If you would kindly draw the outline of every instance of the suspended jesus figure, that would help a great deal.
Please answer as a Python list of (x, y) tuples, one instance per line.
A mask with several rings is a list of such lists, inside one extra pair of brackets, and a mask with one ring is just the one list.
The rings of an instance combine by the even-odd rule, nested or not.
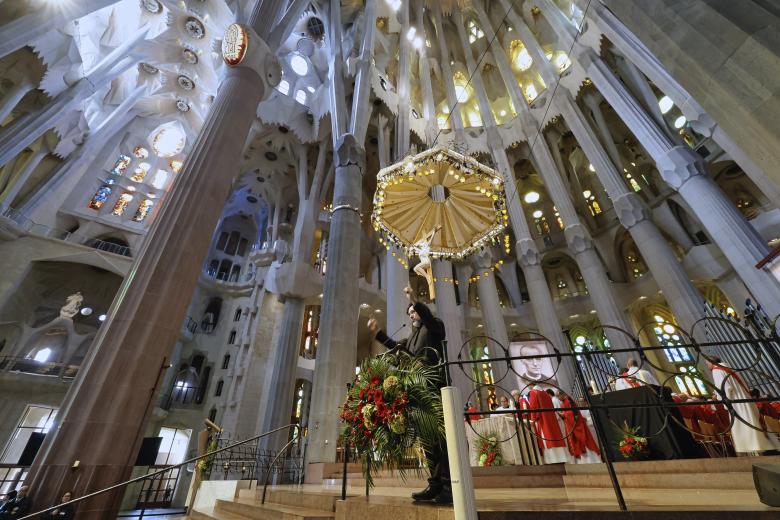
[(435, 299), (435, 292), (432, 269), (430, 254), (430, 247), (436, 232), (442, 229), (442, 225), (438, 225), (422, 238), (415, 243), (412, 248), (416, 253), (420, 260), (418, 264), (414, 266), (414, 272), (426, 279), (428, 284), (430, 299)]

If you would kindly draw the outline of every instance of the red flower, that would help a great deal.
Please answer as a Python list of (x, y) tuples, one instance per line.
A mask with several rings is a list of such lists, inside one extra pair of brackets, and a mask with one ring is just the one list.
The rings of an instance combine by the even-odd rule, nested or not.
[(630, 436), (626, 436), (624, 439), (624, 442), (629, 445), (634, 443), (635, 441), (635, 439), (634, 438)]
[(380, 380), (379, 376), (372, 376), (370, 380), (370, 385), (372, 386), (376, 386), (379, 384)]
[(362, 388), (358, 393), (359, 398), (364, 398), (365, 392)]
[(381, 390), (378, 390), (373, 393), (374, 401), (378, 404), (379, 404), (383, 402), (383, 394)]

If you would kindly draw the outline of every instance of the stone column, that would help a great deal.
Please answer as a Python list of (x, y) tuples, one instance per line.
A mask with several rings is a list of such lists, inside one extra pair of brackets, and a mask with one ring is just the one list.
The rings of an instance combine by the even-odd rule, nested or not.
[[(330, 230), (328, 245), (328, 268), (324, 284), (317, 356), (309, 418), (308, 463), (334, 462), (339, 431), (338, 407), (344, 398), (347, 384), (353, 380), (357, 354), (357, 330), (359, 318), (359, 267), (361, 226), (360, 213), (362, 194), (362, 175), (365, 165), (364, 135), (356, 135), (354, 130), (368, 127), (361, 120), (370, 116), (370, 105), (358, 105), (358, 98), (353, 99), (353, 111), (359, 114), (352, 118), (349, 133), (346, 126), (347, 112), (344, 96), (341, 47), (337, 45), (330, 62), (329, 72), (330, 86), (330, 104), (335, 170)], [(340, 1), (330, 0), (330, 37), (332, 41), (341, 41)], [(368, 81), (368, 68), (359, 69), (355, 82), (357, 90), (363, 89)]]
[(309, 422), (309, 436), (307, 455), (309, 463), (335, 461), (338, 432), (338, 406), (346, 394), (346, 384), (353, 380), (356, 361), (356, 348), (359, 313), (359, 292), (358, 288), (359, 272), (360, 240), (355, 239), (361, 234), (360, 214), (362, 175), (365, 162), (364, 150), (351, 134), (345, 134), (338, 142), (334, 159), (336, 163), (333, 204), (328, 247), (328, 269), (326, 273), (323, 294), (317, 357)]
[(128, 55), (145, 37), (149, 29), (145, 27), (136, 32), (130, 39), (110, 53), (82, 78), (75, 80), (70, 87), (41, 109), (16, 119), (0, 130), (0, 165), (4, 164), (52, 127), (76, 105), (99, 90), (106, 83), (124, 72), (136, 63), (137, 59)]
[(35, 12), (24, 15), (10, 22), (0, 26), (0, 57), (4, 57), (12, 52), (21, 48), (38, 38), (42, 37), (51, 31), (60, 29), (68, 22), (85, 16), (90, 13), (116, 3), (116, 0), (81, 0), (65, 5), (54, 6), (41, 1), (42, 8)]
[(589, 18), (593, 20), (598, 30), (608, 37), (618, 51), (638, 68), (663, 92), (678, 106), (692, 126), (698, 133), (711, 138), (735, 161), (770, 200), (780, 200), (780, 186), (768, 178), (765, 171), (758, 167), (754, 162), (704, 109), (669, 73), (643, 42), (620, 21), (611, 10), (601, 3), (593, 3), (589, 11)]
[[(496, 160), (498, 170), (504, 178), (504, 189), (508, 201), (507, 209), (510, 223), (516, 239), (515, 252), (524, 274), (535, 319), (539, 332), (551, 342), (562, 354), (570, 351), (568, 340), (562, 330), (548, 284), (541, 265), (541, 256), (529, 228), (518, 197), (514, 195), (518, 193), (515, 179), (503, 146), (496, 146), (500, 141), (500, 137), (490, 128), (493, 155)], [(556, 377), (562, 389), (568, 392), (574, 390), (574, 377), (571, 366), (571, 361), (567, 360), (559, 369)], [(552, 360), (552, 365), (556, 367), (556, 361)]]
[[(498, 170), (504, 178), (504, 187), (507, 199), (509, 218), (517, 240), (520, 245), (516, 254), (521, 255), (521, 246), (524, 254), (535, 255), (537, 268), (531, 267), (534, 263), (529, 263), (529, 273), (525, 269), (527, 263), (521, 260), (529, 287), (529, 292), (534, 291), (539, 294), (530, 296), (541, 333), (549, 339), (556, 348), (565, 353), (570, 351), (569, 344), (558, 321), (547, 283), (541, 268), (538, 251), (533, 240), (520, 204), (513, 171), (506, 153), (504, 144), (498, 131), (481, 77), (481, 72), (477, 68), (467, 37), (461, 14), (456, 11), (453, 15), (455, 24), (458, 28), (458, 33), (479, 105), (490, 148)], [(558, 381), (566, 391), (571, 391), (574, 380), (570, 362), (567, 358), (557, 375)], [(531, 120), (527, 106), (523, 100), (523, 104), (516, 108), (522, 115), (527, 136), (533, 135), (537, 132), (536, 125), (530, 126)], [(547, 149), (547, 157), (552, 161)]]
[[(462, 317), (457, 305), (456, 301), (454, 284), (443, 280), (452, 278), (452, 266), (450, 262), (445, 260), (433, 260), (432, 265), (436, 295), (436, 314), (444, 323), (446, 331), (447, 349), (447, 356), (449, 361), (455, 361), (460, 353), (463, 360), (470, 359), (468, 348), (461, 352), (464, 340), (462, 332), (463, 328)], [(458, 387), (464, 395), (468, 396), (473, 389), (473, 383), (465, 374), (471, 372), (471, 365), (463, 365), (463, 369), (456, 366), (450, 366), (450, 374), (453, 385)]]
[[(296, 296), (289, 296), (285, 299), (283, 312), (279, 325), (279, 333), (277, 341), (265, 370), (265, 381), (263, 394), (267, 397), (260, 409), (259, 431), (269, 431), (290, 424), (292, 403), (304, 316), (304, 299)], [(265, 449), (278, 450), (287, 442), (290, 431), (285, 430), (261, 440), (260, 446)]]
[(464, 141), (463, 134), (464, 129), (462, 117), (457, 99), (450, 60), (450, 55), (444, 33), (440, 2), (435, 2), (433, 8), (433, 18), (440, 54), (440, 63), (450, 115), (449, 119), (452, 128), (455, 132), (457, 141), (462, 143)]
[[(488, 250), (474, 257), (474, 266), (475, 274), (478, 278), (476, 283), (482, 317), (484, 335), (488, 337), (486, 343), (491, 357), (500, 358), (506, 355), (503, 349), (509, 350), (509, 338), (503, 316), (503, 311), (500, 305), (493, 267), (493, 256)], [(508, 384), (507, 367), (505, 363), (495, 362), (491, 364), (495, 382), (508, 393), (514, 388), (515, 383)]]
[(12, 207), (13, 201), (25, 185), (42, 160), (48, 155), (49, 149), (45, 142), (42, 142), (33, 153), (25, 164), (23, 169), (15, 176), (9, 179), (5, 189), (0, 194), (0, 212), (7, 208)]
[(588, 159), (595, 169), (595, 173), (604, 187), (613, 203), (616, 215), (621, 223), (632, 236), (656, 282), (662, 290), (679, 323), (685, 329), (689, 331), (695, 321), (701, 317), (703, 309), (701, 296), (690, 280), (684, 268), (678, 261), (673, 251), (652, 220), (650, 211), (640, 197), (626, 186), (623, 177), (600, 144), (577, 104), (568, 93), (562, 93), (556, 100), (556, 104)]
[(678, 191), (704, 226), (712, 240), (716, 243), (759, 303), (773, 316), (780, 314), (780, 282), (767, 271), (756, 269), (755, 265), (768, 254), (769, 249), (766, 243), (712, 179), (707, 175), (700, 157), (686, 146), (675, 146), (639, 105), (616, 76), (592, 50), (580, 48), (580, 59), (594, 83), (653, 159), (663, 179), (673, 188)]
[(26, 79), (15, 85), (9, 89), (0, 101), (0, 126), (4, 123), (13, 110), (27, 93), (34, 88), (33, 82)]
[[(609, 128), (600, 105), (601, 96), (597, 93), (590, 92), (583, 97), (584, 102), (590, 110), (601, 138), (601, 142), (613, 163), (618, 169), (624, 168), (624, 163), (615, 143), (611, 132)], [(585, 125), (586, 129), (590, 125)]]
[[(219, 218), (241, 160), (245, 137), (254, 121), (258, 103), (271, 92), (272, 86), (267, 81), (278, 77), (278, 64), (259, 46), (257, 59), (269, 69), (257, 71), (239, 66), (228, 71), (201, 131), (134, 264), (132, 274), (126, 278), (113, 303), (76, 380), (72, 383), (60, 409), (54, 435), (48, 435), (26, 481), (36, 490), (36, 501), (43, 505), (56, 503), (65, 489), (73, 490), (75, 496), (81, 496), (124, 480), (130, 475), (166, 367), (201, 270), (201, 261), (209, 247), (211, 232)], [(115, 517), (124, 490), (103, 495), (78, 506), (78, 518), (88, 520)], [(270, 16), (271, 12), (256, 8), (252, 20)], [(274, 3), (266, 1), (261, 7), (278, 8)], [(72, 466), (78, 460), (78, 469)]]
[[(438, 132), (437, 118), (430, 71), (431, 66), (426, 47), (423, 47), (420, 51), (419, 66), (419, 74), (422, 97), (423, 118), (426, 122), (426, 128), (425, 132), (426, 142), (430, 145), (434, 143)], [(425, 33), (425, 12), (423, 3), (417, 3), (417, 20), (419, 25), (418, 30)], [(432, 41), (434, 35), (428, 35), (426, 32), (423, 36), (424, 40)]]
[[(392, 156), (395, 161), (400, 161), (409, 151), (410, 143), (410, 45), (405, 33), (409, 30), (409, 3), (404, 1), (399, 12), (399, 18), (401, 25), (399, 45), (398, 95), (397, 115), (395, 121), (395, 142)], [(403, 288), (409, 284), (409, 271), (398, 262), (397, 257), (403, 253), (391, 244), (386, 253), (387, 279), (386, 303), (387, 311), (387, 333), (393, 336), (403, 324), (409, 323), (407, 313), (408, 301), (403, 294)], [(388, 141), (382, 141), (388, 146)], [(405, 335), (398, 333), (401, 338)]]

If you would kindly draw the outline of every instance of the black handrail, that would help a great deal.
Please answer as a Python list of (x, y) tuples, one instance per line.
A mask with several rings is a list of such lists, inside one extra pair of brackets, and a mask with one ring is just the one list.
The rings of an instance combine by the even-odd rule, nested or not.
[(297, 430), (297, 435), (294, 435), (292, 439), (284, 445), (274, 457), (271, 461), (267, 470), (264, 482), (261, 504), (265, 504), (266, 492), (270, 475), (273, 469), (274, 465), (280, 456), (294, 443), (301, 440), (301, 427), (297, 424), (292, 424)]
[(187, 460), (178, 464), (167, 466), (157, 471), (128, 480), (108, 487), (88, 494), (65, 503), (56, 505), (40, 511), (22, 517), (18, 520), (24, 520), (31, 519), (59, 508), (66, 504), (71, 505), (82, 501), (126, 486), (133, 483), (147, 479), (166, 472), (186, 465), (214, 455), (216, 454), (259, 439), (274, 433), (290, 428), (301, 428), (298, 424), (292, 423), (255, 436), (214, 451)]

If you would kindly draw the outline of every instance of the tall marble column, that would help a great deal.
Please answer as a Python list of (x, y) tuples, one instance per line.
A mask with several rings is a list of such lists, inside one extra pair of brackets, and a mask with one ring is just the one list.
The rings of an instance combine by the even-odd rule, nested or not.
[(768, 246), (744, 217), (706, 173), (700, 157), (686, 146), (677, 146), (646, 112), (614, 73), (593, 50), (575, 42), (576, 29), (568, 23), (560, 10), (549, 0), (539, 0), (539, 7), (562, 43), (572, 47), (575, 56), (598, 89), (653, 159), (663, 179), (684, 198), (733, 267), (759, 302), (773, 315), (780, 315), (780, 283), (769, 272), (756, 269), (755, 265), (769, 252)]
[[(489, 145), (498, 170), (504, 178), (504, 187), (507, 199), (509, 217), (518, 245), (516, 253), (522, 265), (531, 296), (531, 301), (540, 331), (560, 351), (566, 353), (570, 351), (569, 344), (560, 326), (547, 283), (541, 268), (539, 252), (533, 239), (521, 207), (513, 171), (508, 159), (503, 141), (498, 131), (482, 80), (481, 73), (477, 68), (465, 31), (465, 26), (459, 12), (454, 12), (453, 17), (472, 81), (486, 132)], [(566, 360), (557, 375), (559, 383), (568, 391), (572, 390), (574, 380), (570, 361)], [(516, 109), (520, 110), (527, 136), (535, 135), (536, 125), (532, 126), (527, 106), (524, 102)], [(527, 255), (529, 262), (520, 258)]]
[[(342, 56), (340, 46), (336, 46), (331, 58), (329, 75), (330, 81), (331, 120), (336, 168), (328, 250), (329, 262), (324, 285), (318, 349), (309, 420), (309, 436), (307, 454), (309, 463), (335, 461), (339, 430), (338, 407), (345, 395), (347, 383), (353, 381), (357, 352), (357, 331), (359, 316), (359, 267), (361, 227), (360, 214), (362, 194), (362, 176), (365, 166), (364, 134), (359, 130), (368, 126), (361, 121), (371, 115), (371, 105), (357, 105), (357, 98), (353, 98), (353, 115), (348, 130), (346, 125), (347, 111), (343, 94)], [(340, 1), (331, 0), (330, 41), (341, 41)], [(359, 69), (355, 82), (356, 91), (367, 87), (369, 79), (369, 68)], [(365, 20), (372, 25), (376, 20)]]
[(451, 127), (455, 132), (457, 141), (462, 143), (464, 140), (463, 134), (464, 128), (462, 116), (455, 89), (453, 78), (453, 74), (450, 62), (450, 54), (444, 33), (443, 22), (440, 3), (435, 1), (433, 8), (433, 15), (432, 20), (434, 24), (436, 33), (437, 41), (439, 46), (440, 56), (445, 57), (440, 62), (447, 100), (450, 112), (449, 119)]
[[(304, 298), (291, 295), (285, 298), (283, 311), (279, 325), (279, 333), (265, 372), (265, 381), (268, 383), (263, 385), (263, 395), (267, 396), (260, 410), (259, 431), (269, 431), (290, 424), (291, 417), (290, 412), (293, 401), (297, 364), (304, 318)], [(288, 429), (262, 439), (260, 446), (265, 449), (278, 450), (283, 447), (290, 433)]]
[(336, 164), (333, 204), (328, 248), (329, 262), (324, 284), (318, 348), (311, 409), (309, 417), (309, 436), (307, 455), (309, 463), (335, 461), (338, 432), (338, 406), (346, 393), (346, 384), (353, 380), (356, 361), (356, 348), (359, 311), (359, 293), (358, 289), (360, 241), (355, 239), (360, 235), (360, 215), (362, 175), (365, 162), (364, 150), (351, 134), (345, 134), (339, 141), (334, 159)]
[[(410, 144), (410, 60), (410, 43), (406, 37), (406, 33), (409, 29), (409, 2), (404, 2), (401, 6), (399, 13), (399, 19), (401, 26), (399, 45), (398, 93), (397, 115), (395, 119), (394, 144), (392, 156), (395, 161), (399, 161), (409, 152)], [(409, 284), (409, 271), (396, 260), (402, 252), (391, 244), (386, 253), (387, 278), (388, 286), (385, 293), (387, 312), (387, 333), (393, 335), (401, 327), (408, 322), (407, 310), (408, 302), (403, 293), (403, 288)], [(384, 143), (389, 146), (389, 141)]]
[[(484, 335), (488, 337), (486, 344), (491, 357), (499, 358), (505, 356), (504, 349), (509, 349), (509, 339), (505, 322), (503, 318), (503, 311), (500, 304), (495, 276), (495, 272), (492, 268), (494, 263), (492, 254), (488, 250), (475, 256), (473, 263), (476, 275), (478, 279), (476, 283), (482, 317)], [(512, 390), (516, 383), (507, 381), (507, 367), (505, 363), (495, 362), (491, 366), (494, 376), (494, 381), (508, 392)]]
[[(163, 376), (194, 288), (201, 271), (201, 261), (209, 248), (211, 231), (218, 220), (241, 160), (245, 137), (254, 121), (258, 103), (270, 94), (273, 85), (267, 82), (278, 76), (278, 64), (260, 48), (257, 62), (270, 68), (258, 71), (240, 66), (228, 70), (202, 129), (147, 237), (130, 273), (119, 290), (76, 380), (72, 383), (60, 409), (54, 435), (48, 435), (26, 480), (36, 492), (36, 501), (42, 505), (55, 503), (66, 488), (78, 496), (121, 482), (130, 475)], [(115, 517), (124, 489), (97, 497), (78, 506), (78, 518), (88, 520)], [(269, 17), (280, 7), (276, 2), (267, 0), (253, 10), (249, 23)]]
[[(325, 180), (327, 148), (326, 143), (320, 143), (315, 167), (309, 186), (308, 157), (308, 146), (300, 145), (297, 150), (298, 156), (297, 182), (298, 204), (292, 251), (292, 261), (282, 263), (273, 262), (269, 273), (273, 278), (267, 284), (273, 286), (279, 297), (284, 299), (284, 309), (279, 325), (279, 333), (274, 344), (263, 384), (263, 396), (267, 396), (260, 412), (260, 431), (269, 431), (290, 424), (290, 411), (294, 397), (297, 366), (304, 320), (305, 298), (314, 296), (314, 289), (320, 276), (311, 264), (311, 259), (320, 201), (329, 188)], [(261, 440), (261, 446), (266, 449), (280, 450), (289, 437), (290, 431), (283, 431)]]
[(770, 200), (780, 200), (780, 186), (768, 178), (766, 174), (734, 141), (689, 93), (675, 80), (641, 40), (636, 37), (606, 6), (599, 2), (591, 5), (588, 17), (593, 20), (599, 31), (606, 35), (619, 53), (629, 60), (678, 106), (693, 128), (699, 133), (714, 140), (745, 172), (748, 176)]
[[(453, 278), (451, 262), (444, 260), (433, 260), (432, 265), (436, 296), (436, 314), (444, 323), (446, 332), (447, 348), (447, 356), (449, 361), (455, 361), (460, 353), (462, 360), (469, 360), (468, 349), (461, 351), (464, 341), (462, 332), (463, 328), (462, 317), (457, 305), (454, 284), (444, 280)], [(463, 365), (463, 369), (456, 366), (450, 366), (450, 373), (452, 384), (460, 389), (464, 396), (468, 396), (473, 389), (473, 384), (466, 374), (471, 372), (471, 365)]]
[(770, 252), (767, 244), (720, 188), (707, 174), (701, 158), (688, 147), (674, 145), (640, 106), (605, 63), (589, 49), (580, 49), (579, 58), (594, 83), (653, 159), (663, 179), (680, 194), (704, 226), (712, 240), (716, 243), (756, 299), (773, 316), (780, 314), (780, 282), (767, 271), (756, 269), (755, 265)]
[(556, 100), (556, 105), (590, 162), (594, 167), (595, 173), (604, 187), (613, 203), (616, 215), (621, 223), (631, 234), (657, 284), (661, 288), (679, 323), (685, 329), (689, 331), (695, 321), (701, 317), (703, 311), (701, 295), (691, 282), (684, 268), (678, 261), (671, 248), (652, 220), (650, 211), (639, 195), (628, 188), (622, 176), (598, 140), (579, 107), (568, 93), (561, 93)]

